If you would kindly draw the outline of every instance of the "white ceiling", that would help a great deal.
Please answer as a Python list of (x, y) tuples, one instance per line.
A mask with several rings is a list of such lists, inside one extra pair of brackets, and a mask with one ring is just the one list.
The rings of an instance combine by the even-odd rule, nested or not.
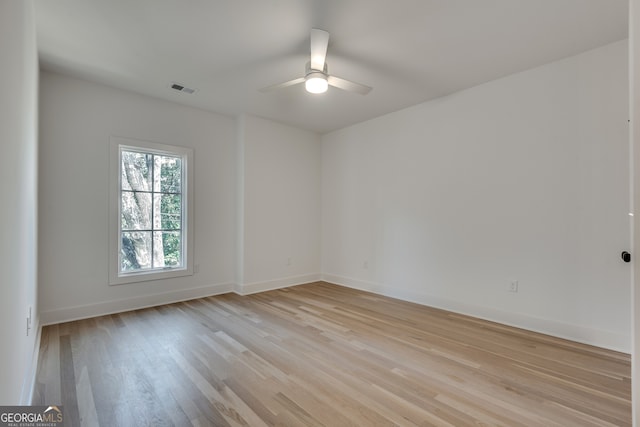
[[(491, 80), (607, 44), (627, 37), (627, 0), (35, 0), (40, 58), (43, 68), (228, 115), (245, 112), (321, 133), (337, 129), (470, 87)], [(364, 96), (331, 88), (324, 95), (307, 94), (302, 84), (271, 93), (261, 93), (259, 88), (302, 76), (309, 53), (309, 32), (312, 27), (324, 29), (331, 33), (327, 61), (330, 73), (371, 86), (374, 91)], [(197, 89), (195, 94), (189, 95), (168, 89), (172, 81)]]

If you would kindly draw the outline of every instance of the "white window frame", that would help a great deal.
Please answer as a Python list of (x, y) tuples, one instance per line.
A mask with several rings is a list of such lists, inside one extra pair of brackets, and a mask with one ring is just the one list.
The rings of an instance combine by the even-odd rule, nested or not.
[[(116, 285), (172, 278), (193, 275), (193, 243), (194, 239), (193, 192), (194, 183), (193, 172), (194, 159), (193, 150), (189, 148), (127, 138), (110, 136), (109, 172), (109, 285)], [(120, 272), (121, 236), (121, 150), (129, 150), (162, 155), (168, 155), (182, 158), (183, 177), (183, 228), (182, 232), (183, 260), (183, 266), (130, 272)]]

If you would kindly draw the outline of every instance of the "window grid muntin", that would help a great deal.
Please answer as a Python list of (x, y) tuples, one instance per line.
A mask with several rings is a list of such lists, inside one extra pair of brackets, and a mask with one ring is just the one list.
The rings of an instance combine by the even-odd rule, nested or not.
[[(120, 146), (119, 153), (119, 171), (118, 175), (119, 189), (119, 213), (118, 226), (119, 230), (118, 247), (118, 275), (127, 275), (185, 268), (185, 250), (186, 246), (184, 230), (186, 221), (185, 212), (186, 202), (185, 198), (186, 172), (186, 156), (166, 151), (127, 146)], [(122, 205), (124, 192), (147, 194), (151, 194), (151, 217), (149, 221), (152, 229), (123, 229)], [(151, 232), (151, 254), (150, 267), (128, 270), (123, 268), (122, 239), (125, 233), (134, 233)], [(150, 184), (151, 190), (144, 190), (124, 189), (122, 181), (123, 169), (123, 152), (136, 153), (151, 156)], [(154, 228), (154, 220), (153, 215), (155, 207), (155, 194), (166, 195), (180, 195), (180, 228), (174, 229)], [(170, 266), (154, 267), (155, 259), (154, 247), (155, 243), (154, 233), (179, 233), (180, 243), (180, 264)], [(160, 182), (160, 191), (155, 190), (155, 156), (172, 158), (180, 161), (180, 192), (162, 192), (162, 183)]]

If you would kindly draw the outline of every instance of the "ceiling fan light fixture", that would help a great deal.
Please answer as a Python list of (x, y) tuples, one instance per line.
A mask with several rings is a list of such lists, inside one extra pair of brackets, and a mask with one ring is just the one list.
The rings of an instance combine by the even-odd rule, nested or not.
[(328, 88), (328, 83), (326, 75), (320, 72), (312, 72), (307, 75), (305, 79), (305, 88), (309, 93), (316, 94), (320, 94), (326, 92)]
[(304, 77), (300, 77), (260, 89), (261, 92), (266, 92), (291, 86), (300, 84), (304, 82), (306, 91), (313, 94), (321, 94), (327, 91), (329, 85), (339, 89), (364, 95), (368, 94), (373, 88), (329, 74), (326, 58), (329, 36), (329, 32), (318, 29), (312, 29), (310, 39), (310, 61), (306, 63)]

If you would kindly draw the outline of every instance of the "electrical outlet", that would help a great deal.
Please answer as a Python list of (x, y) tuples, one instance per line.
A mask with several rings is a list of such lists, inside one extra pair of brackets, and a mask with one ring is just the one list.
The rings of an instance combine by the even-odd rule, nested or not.
[(363, 263), (363, 269), (367, 270), (369, 267), (369, 263), (366, 259)]
[(26, 325), (26, 335), (29, 336), (29, 333), (32, 327), (32, 306), (28, 306), (27, 308)]
[(292, 258), (290, 257), (288, 257), (286, 263), (287, 266), (291, 266), (292, 264)]
[(518, 281), (511, 281), (509, 285), (507, 290), (510, 292), (518, 292), (518, 285), (519, 285)]

